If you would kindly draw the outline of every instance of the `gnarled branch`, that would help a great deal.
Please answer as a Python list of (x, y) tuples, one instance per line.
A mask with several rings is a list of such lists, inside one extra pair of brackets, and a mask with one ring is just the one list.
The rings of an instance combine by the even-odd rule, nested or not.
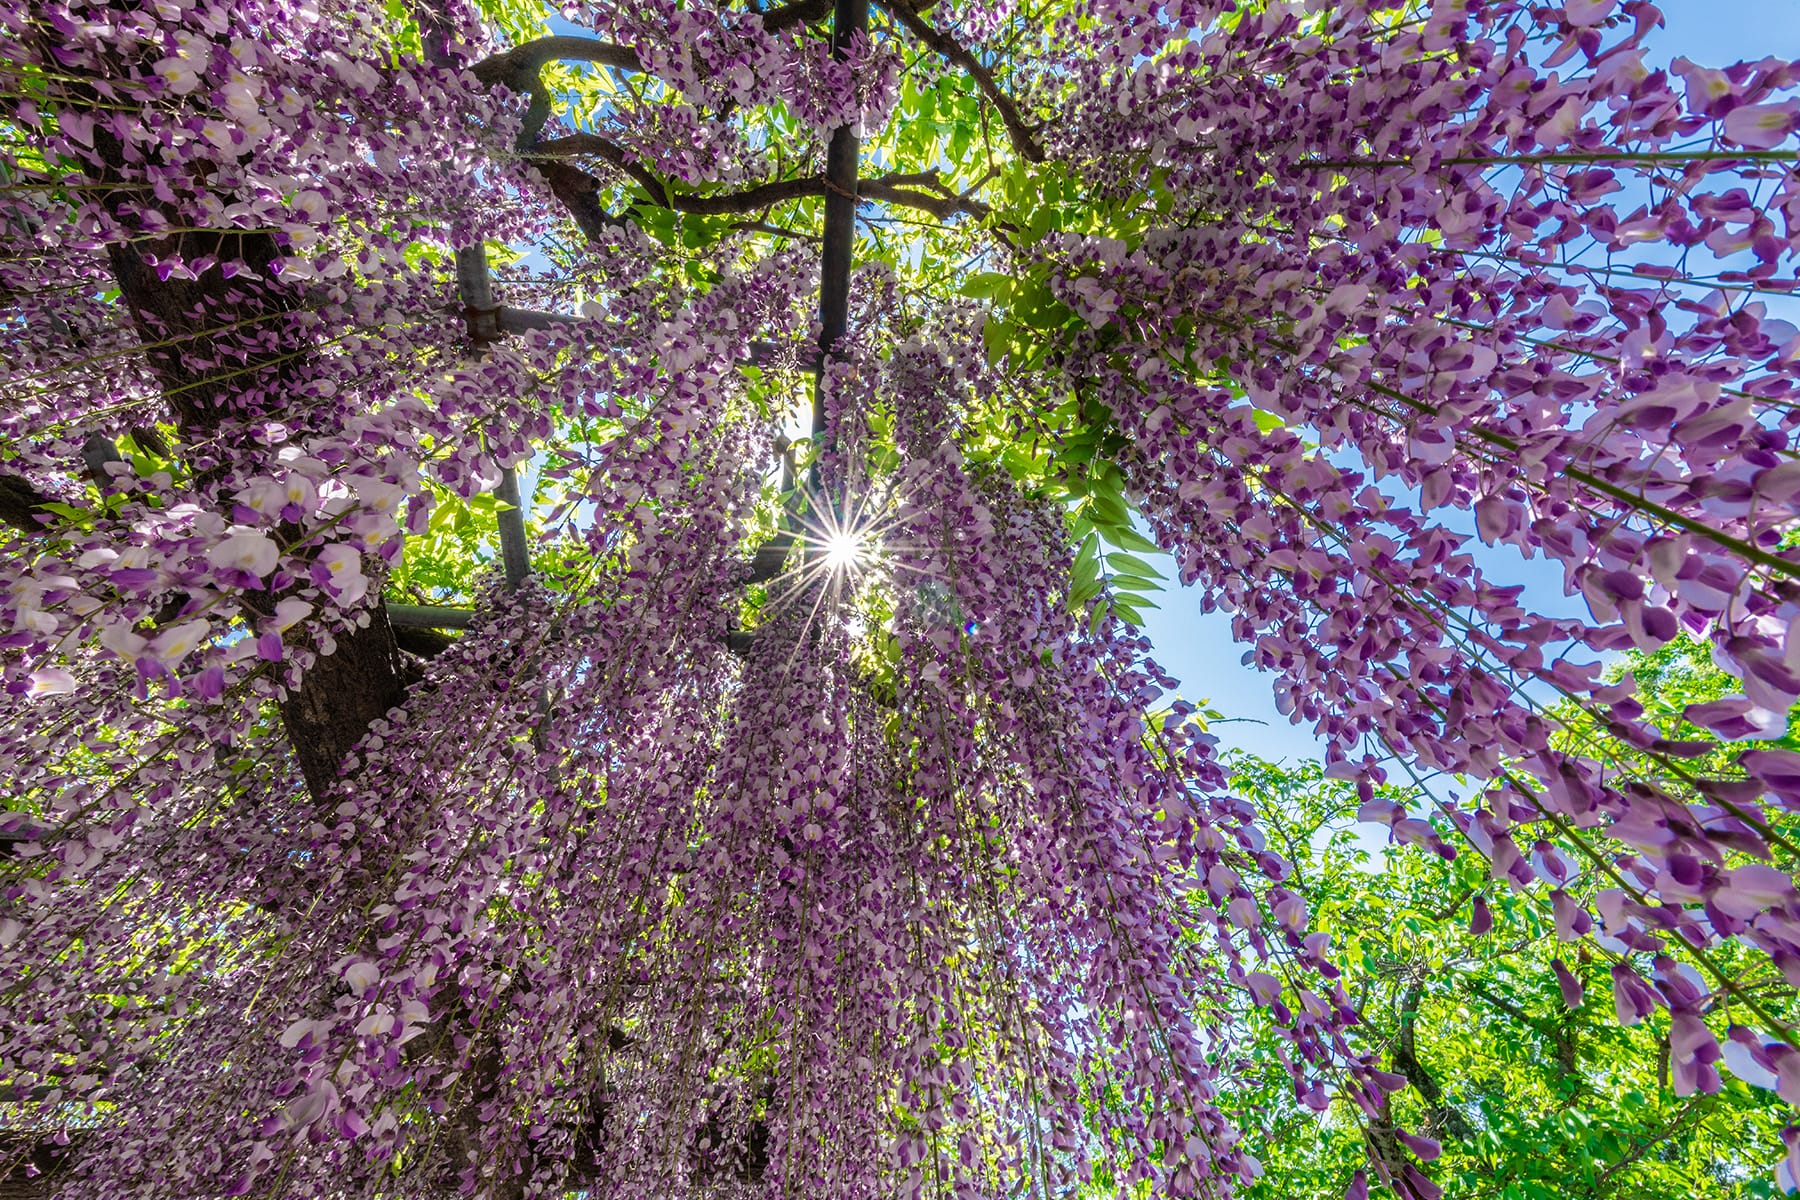
[(522, 152), (533, 146), (551, 114), (551, 99), (542, 79), (541, 69), (546, 63), (556, 60), (589, 61), (623, 70), (638, 71), (643, 68), (635, 52), (628, 47), (583, 37), (560, 35), (536, 39), (484, 60), (470, 69), (478, 80), (490, 86), (502, 84), (515, 91), (529, 93), (530, 102), (514, 147)]
[(581, 132), (537, 143), (530, 147), (527, 157), (534, 159), (585, 156), (601, 158), (628, 174), (662, 207), (672, 207), (666, 185), (653, 174), (632, 160), (623, 146), (604, 136)]
[[(672, 191), (643, 167), (629, 161), (623, 147), (602, 135), (576, 133), (537, 144), (528, 157), (535, 159), (553, 159), (583, 155), (597, 156), (619, 167), (646, 189), (652, 203), (680, 212), (708, 215), (745, 214), (795, 199), (833, 195), (836, 190), (826, 176), (817, 175), (765, 182), (737, 192), (702, 195)], [(870, 200), (917, 208), (942, 218), (961, 213), (980, 218), (990, 215), (990, 206), (936, 184), (936, 172), (911, 172), (854, 181), (856, 200)], [(906, 184), (936, 186), (939, 194), (928, 194)]]
[(992, 74), (972, 53), (953, 38), (929, 25), (920, 14), (925, 6), (912, 3), (908, 0), (882, 0), (882, 6), (918, 39), (941, 56), (964, 70), (975, 82), (979, 90), (995, 105), (1008, 132), (1009, 138), (1016, 153), (1030, 162), (1043, 162), (1045, 153), (1035, 136), (1035, 128), (1026, 123), (1015, 101), (1000, 88)]
[(814, 176), (768, 182), (737, 192), (701, 196), (673, 191), (654, 175), (629, 159), (623, 147), (602, 135), (577, 133), (539, 143), (528, 156), (534, 159), (588, 155), (601, 158), (623, 170), (645, 189), (653, 204), (678, 211), (707, 215), (736, 214), (754, 212), (791, 199), (825, 194), (823, 178)]
[(882, 179), (866, 179), (861, 182), (860, 194), (867, 199), (916, 208), (943, 219), (962, 213), (978, 218), (986, 218), (992, 211), (989, 205), (966, 196), (953, 193), (935, 196), (904, 187), (895, 186)]
[(1434, 1126), (1450, 1136), (1460, 1139), (1467, 1138), (1472, 1132), (1467, 1120), (1460, 1111), (1444, 1101), (1442, 1088), (1417, 1055), (1416, 1026), (1424, 991), (1423, 981), (1414, 979), (1403, 994), (1399, 1008), (1399, 1027), (1391, 1055), (1392, 1067), (1407, 1079), (1425, 1100)]
[(794, 25), (815, 22), (823, 19), (832, 12), (834, 0), (794, 0), (794, 2), (780, 6), (761, 15), (764, 27), (770, 33), (779, 32)]
[(642, 63), (631, 48), (586, 37), (558, 35), (538, 38), (489, 57), (475, 64), (470, 70), (479, 81), (490, 86), (501, 83), (521, 91), (519, 85), (534, 80), (542, 67), (553, 60), (592, 62), (622, 70), (642, 71)]
[(552, 193), (571, 215), (577, 226), (590, 241), (604, 242), (608, 234), (625, 228), (626, 222), (607, 211), (600, 203), (598, 198), (603, 182), (595, 176), (568, 163), (539, 158), (532, 163), (544, 178)]

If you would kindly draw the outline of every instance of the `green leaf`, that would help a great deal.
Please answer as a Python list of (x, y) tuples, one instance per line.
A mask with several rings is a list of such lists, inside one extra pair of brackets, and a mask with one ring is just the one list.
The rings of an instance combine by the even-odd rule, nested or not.
[(1111, 608), (1113, 612), (1135, 626), (1142, 626), (1143, 618), (1136, 605), (1115, 597), (1111, 604)]
[(1106, 556), (1110, 568), (1117, 573), (1137, 575), (1151, 580), (1160, 581), (1165, 577), (1150, 563), (1134, 554), (1124, 551), (1114, 551)]
[(1113, 544), (1127, 550), (1142, 553), (1160, 554), (1165, 552), (1156, 543), (1140, 534), (1132, 526), (1127, 525), (1119, 529), (1108, 532), (1108, 539)]
[(1104, 586), (1099, 569), (1100, 564), (1097, 537), (1091, 535), (1084, 539), (1071, 566), (1069, 604), (1071, 608), (1078, 608), (1100, 594)]
[(651, 204), (646, 199), (635, 207), (636, 224), (650, 236), (666, 245), (673, 245), (677, 238), (677, 214), (672, 210)]
[[(1097, 491), (1089, 498), (1089, 505), (1094, 511), (1096, 523), (1102, 527), (1113, 526), (1129, 528), (1129, 511), (1122, 497), (1115, 493)], [(1112, 536), (1112, 532), (1109, 528), (1107, 532), (1109, 540), (1117, 541)]]
[(1004, 303), (1014, 293), (1017, 283), (1012, 275), (997, 272), (986, 271), (976, 273), (967, 280), (959, 290), (961, 294), (973, 298)]
[(995, 365), (1012, 350), (1018, 331), (1014, 324), (1000, 317), (989, 315), (983, 327), (983, 339), (988, 365)]

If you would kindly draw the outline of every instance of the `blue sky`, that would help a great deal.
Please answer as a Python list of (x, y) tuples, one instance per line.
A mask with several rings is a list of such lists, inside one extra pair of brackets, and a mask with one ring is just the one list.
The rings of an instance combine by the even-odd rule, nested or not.
[[(1157, 597), (1160, 609), (1146, 614), (1146, 630), (1155, 645), (1157, 658), (1182, 684), (1181, 693), (1191, 699), (1205, 699), (1231, 720), (1212, 727), (1223, 743), (1275, 760), (1319, 756), (1322, 746), (1307, 727), (1291, 725), (1274, 707), (1270, 676), (1240, 664), (1244, 648), (1232, 639), (1228, 613), (1200, 614), (1195, 599), (1172, 590)], [(1646, 37), (1649, 65), (1662, 66), (1682, 55), (1705, 66), (1723, 66), (1735, 61), (1771, 56), (1800, 59), (1800, 0), (1662, 0), (1665, 27)], [(1495, 583), (1524, 585), (1523, 604), (1547, 613), (1586, 613), (1584, 604), (1563, 594), (1561, 566), (1540, 559), (1527, 561), (1509, 547), (1490, 549), (1473, 540), (1469, 543), (1484, 571)], [(1452, 527), (1468, 529), (1470, 524), (1451, 521)]]

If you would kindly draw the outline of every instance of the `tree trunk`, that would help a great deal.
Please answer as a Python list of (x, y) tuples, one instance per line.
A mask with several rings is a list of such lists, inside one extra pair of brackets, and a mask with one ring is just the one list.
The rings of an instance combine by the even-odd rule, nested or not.
[[(229, 417), (268, 414), (292, 423), (304, 413), (293, 403), (321, 368), (310, 338), (294, 333), (288, 317), (300, 308), (300, 296), (277, 280), (270, 267), (282, 255), (271, 234), (223, 230), (190, 231), (108, 246), (109, 262), (152, 369), (179, 428), (202, 492), (229, 472), (231, 448), (213, 444), (221, 423)], [(334, 653), (320, 656), (281, 709), (285, 729), (310, 793), (322, 801), (338, 776), (339, 764), (371, 723), (405, 698), (405, 665), (382, 601), (376, 600), (368, 626), (339, 632)], [(95, 128), (94, 143), (108, 183), (135, 184), (142, 170), (103, 125)], [(145, 259), (179, 256), (192, 261), (206, 256), (247, 266), (229, 279), (215, 266), (194, 279), (162, 279)], [(140, 194), (122, 188), (103, 197), (107, 210), (129, 230), (135, 223), (128, 201)], [(276, 595), (246, 596), (250, 606), (272, 611)]]

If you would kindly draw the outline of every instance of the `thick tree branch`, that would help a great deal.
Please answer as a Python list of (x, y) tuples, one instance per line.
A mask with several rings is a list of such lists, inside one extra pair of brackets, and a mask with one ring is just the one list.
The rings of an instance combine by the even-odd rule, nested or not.
[(708, 197), (713, 206), (706, 209), (683, 207), (704, 198), (674, 194), (660, 179), (630, 158), (624, 147), (609, 138), (591, 133), (575, 133), (535, 144), (527, 157), (532, 159), (589, 156), (603, 159), (623, 171), (642, 187), (658, 207), (675, 208), (681, 211), (748, 212), (792, 196), (779, 196), (759, 204), (753, 194), (759, 189), (750, 189), (751, 198), (736, 205), (725, 203), (730, 197)]
[(431, 659), (449, 649), (457, 641), (454, 637), (439, 630), (401, 627), (397, 625), (395, 629), (396, 640), (401, 649), (407, 653), (423, 659)]
[(768, 182), (737, 192), (702, 196), (676, 193), (668, 194), (665, 206), (682, 212), (700, 215), (720, 215), (756, 212), (790, 200), (827, 194), (824, 178), (814, 176)]
[(599, 202), (599, 194), (604, 184), (597, 177), (566, 162), (538, 158), (532, 163), (544, 178), (553, 195), (567, 209), (577, 226), (591, 242), (604, 242), (609, 235), (625, 227), (626, 222), (607, 211)]
[(418, 629), (467, 628), (473, 617), (473, 611), (469, 609), (444, 606), (389, 603), (388, 609), (391, 622), (398, 628)]
[(532, 159), (578, 156), (589, 156), (601, 158), (628, 174), (661, 206), (669, 208), (667, 186), (653, 174), (637, 163), (631, 160), (624, 147), (606, 137), (588, 133), (576, 133), (534, 144), (530, 147), (528, 157)]
[(0, 474), (0, 521), (28, 533), (38, 534), (45, 530), (39, 519), (41, 505), (49, 503), (53, 500), (20, 477)]
[(495, 321), (497, 332), (503, 335), (562, 328), (582, 323), (586, 319), (570, 314), (518, 309), (500, 305), (495, 311)]
[[(528, 156), (535, 160), (591, 155), (615, 164), (645, 188), (653, 204), (680, 212), (704, 215), (724, 215), (756, 212), (780, 203), (806, 197), (847, 198), (833, 188), (830, 173), (762, 183), (740, 191), (701, 195), (670, 190), (650, 172), (627, 160), (625, 149), (606, 137), (579, 132), (537, 144)], [(846, 189), (857, 200), (871, 200), (917, 208), (945, 220), (959, 213), (985, 219), (992, 209), (981, 201), (950, 191), (937, 182), (937, 172), (906, 172), (863, 180), (850, 179), (853, 187)], [(939, 194), (933, 195), (902, 184), (934, 186)], [(547, 176), (556, 164), (542, 164)], [(598, 188), (599, 180), (586, 176)]]
[(882, 6), (923, 43), (949, 61), (963, 69), (975, 82), (978, 88), (997, 108), (1016, 153), (1030, 162), (1041, 162), (1046, 157), (1041, 145), (1036, 139), (1034, 127), (1026, 123), (1014, 100), (999, 87), (992, 74), (972, 53), (953, 38), (930, 26), (920, 14), (924, 7), (905, 0), (882, 0)]
[(771, 33), (779, 32), (797, 24), (809, 23), (821, 20), (832, 12), (834, 0), (794, 0), (794, 2), (772, 9), (762, 15), (764, 28)]
[(1399, 1009), (1399, 1030), (1391, 1055), (1392, 1067), (1407, 1079), (1426, 1101), (1433, 1125), (1450, 1136), (1460, 1139), (1467, 1138), (1472, 1131), (1466, 1119), (1460, 1111), (1444, 1102), (1442, 1088), (1418, 1057), (1415, 1029), (1424, 991), (1423, 981), (1414, 980), (1404, 992)]
[[(588, 239), (597, 241), (624, 223), (599, 204), (600, 179), (558, 160), (585, 155), (604, 159), (631, 177), (659, 207), (701, 215), (749, 214), (798, 197), (826, 196), (828, 229), (832, 229), (833, 192), (838, 206), (847, 206), (847, 219), (853, 223), (856, 189), (853, 160), (847, 174), (841, 162), (845, 139), (857, 141), (848, 126), (834, 132), (825, 175), (767, 182), (739, 192), (707, 195), (677, 192), (631, 157), (622, 145), (602, 135), (580, 132), (541, 142), (537, 135), (551, 112), (540, 74), (542, 65), (556, 59), (578, 59), (631, 70), (643, 69), (631, 48), (586, 38), (559, 36), (538, 39), (481, 61), (472, 69), (478, 80), (529, 92), (533, 100), (516, 147), (535, 164)], [(992, 212), (986, 204), (941, 188), (935, 171), (898, 174), (872, 183), (865, 191), (869, 198), (916, 208), (942, 219), (961, 213), (981, 218)], [(764, 15), (765, 25), (773, 29), (823, 17), (830, 9), (830, 0), (802, 0)], [(1024, 130), (1016, 109), (977, 62), (951, 40), (940, 39), (965, 57), (979, 84), (983, 80), (1014, 134)], [(931, 195), (901, 185), (930, 185), (943, 194)], [(823, 257), (834, 256), (828, 235)], [(859, 26), (866, 26), (866, 6)]]
[(886, 203), (918, 208), (944, 220), (960, 213), (984, 219), (991, 214), (991, 208), (984, 203), (965, 196), (955, 194), (932, 196), (907, 188), (893, 186), (880, 178), (861, 181), (860, 191), (861, 197)]
[[(48, 514), (40, 512), (43, 506), (55, 502), (57, 498), (42, 492), (21, 477), (0, 473), (0, 522), (30, 534), (41, 534), (47, 529), (39, 518)], [(81, 449), (84, 475), (104, 495), (116, 486), (107, 468), (109, 463), (122, 461), (115, 440), (100, 434), (93, 434), (85, 441)]]
[(530, 102), (514, 147), (523, 152), (535, 144), (552, 111), (551, 97), (542, 80), (542, 67), (548, 62), (558, 60), (587, 61), (623, 70), (638, 71), (642, 69), (640, 61), (630, 48), (589, 38), (573, 36), (552, 36), (534, 40), (477, 63), (471, 70), (478, 80), (490, 86), (503, 85), (516, 92), (529, 93)]
[(487, 85), (503, 84), (515, 90), (527, 90), (543, 66), (552, 61), (585, 61), (627, 71), (642, 71), (643, 67), (636, 53), (628, 47), (585, 37), (558, 35), (535, 39), (478, 62), (470, 69), (477, 79)]
[(630, 160), (624, 148), (610, 139), (595, 134), (577, 133), (539, 143), (528, 156), (534, 160), (586, 155), (601, 158), (624, 171), (645, 190), (653, 204), (678, 211), (707, 215), (751, 213), (791, 199), (824, 194), (825, 185), (822, 177), (814, 176), (768, 182), (738, 192), (704, 195), (674, 192), (653, 174)]

